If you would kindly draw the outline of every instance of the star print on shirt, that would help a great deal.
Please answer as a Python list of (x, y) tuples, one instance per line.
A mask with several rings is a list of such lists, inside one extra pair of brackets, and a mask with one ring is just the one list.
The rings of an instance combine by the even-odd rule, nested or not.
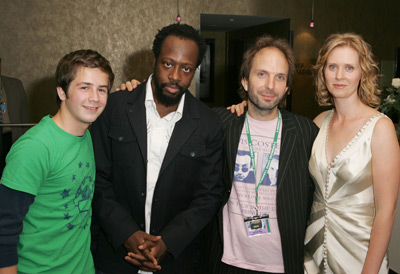
[[(91, 161), (83, 160), (78, 160), (75, 164), (74, 170), (69, 175), (71, 187), (62, 191), (61, 190), (62, 202), (62, 207), (64, 207), (61, 217), (63, 219), (65, 227), (69, 231), (90, 229), (91, 211), (91, 206), (90, 208), (94, 190), (94, 181), (91, 170), (95, 168)], [(67, 185), (63, 187), (70, 187)]]
[(61, 194), (61, 195), (63, 199), (69, 196), (69, 190), (64, 189), (64, 190)]

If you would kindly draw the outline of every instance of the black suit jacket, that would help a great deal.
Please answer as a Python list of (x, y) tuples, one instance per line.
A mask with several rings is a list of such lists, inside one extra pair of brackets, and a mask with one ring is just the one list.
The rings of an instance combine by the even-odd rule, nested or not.
[[(28, 123), (28, 114), (27, 97), (22, 83), (19, 79), (11, 78), (6, 76), (0, 75), (4, 88), (4, 92), (6, 96), (7, 113), (10, 121), (10, 123)], [(12, 142), (15, 142), (19, 137), (25, 133), (28, 128), (26, 127), (11, 127), (11, 139), (5, 138), (2, 134), (4, 128), (0, 127), (0, 177), (2, 173), (5, 165), (5, 159), (7, 154), (12, 146)]]
[[(5, 76), (1, 75), (1, 80), (4, 86), (5, 91), (7, 100), (7, 110), (9, 117), (11, 123), (28, 123), (28, 111), (27, 98), (22, 82), (18, 79), (12, 78)], [(22, 134), (26, 132), (27, 128), (25, 127), (12, 127), (12, 139), (14, 143)]]
[[(152, 208), (150, 234), (161, 235), (170, 252), (161, 265), (164, 273), (192, 273), (193, 260), (191, 242), (216, 213), (220, 205), (223, 190), (222, 181), (222, 137), (221, 124), (218, 115), (196, 99), (188, 92), (186, 92), (183, 114), (182, 118), (176, 124), (166, 152), (154, 193)], [(131, 93), (125, 91), (113, 93), (109, 97), (106, 109), (93, 125), (91, 130), (93, 140), (97, 170), (93, 206), (94, 215), (98, 218), (102, 231), (99, 236), (99, 242), (95, 257), (96, 266), (105, 272), (114, 273), (135, 273), (136, 268), (125, 262), (124, 257), (127, 253), (122, 244), (134, 232), (145, 229), (146, 172), (147, 152), (147, 138), (146, 115), (144, 102), (146, 82)]]
[[(281, 237), (282, 249), (284, 261), (285, 273), (304, 273), (303, 267), (304, 259), (304, 241), (306, 225), (310, 210), (314, 186), (308, 171), (308, 163), (313, 142), (318, 132), (318, 128), (311, 120), (281, 109), (282, 119), (282, 127), (277, 188), (277, 216), (279, 229)], [(222, 208), (228, 201), (232, 184), (239, 141), (245, 119), (245, 115), (238, 117), (223, 108), (218, 108), (214, 110), (220, 115), (223, 125), (224, 147), (224, 181), (225, 191), (223, 199), (223, 204), (215, 220), (211, 221), (204, 231), (204, 239), (202, 247), (202, 273), (220, 273), (220, 265), (223, 250), (222, 219)]]

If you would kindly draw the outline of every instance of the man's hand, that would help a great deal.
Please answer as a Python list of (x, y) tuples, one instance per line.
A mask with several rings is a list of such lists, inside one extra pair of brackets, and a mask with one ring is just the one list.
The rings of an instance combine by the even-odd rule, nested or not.
[(135, 79), (130, 80), (132, 81), (128, 81), (124, 84), (121, 84), (120, 88), (116, 88), (116, 91), (122, 90), (126, 90), (126, 89), (130, 92), (134, 90), (137, 86), (141, 84), (141, 82)]
[[(156, 246), (159, 241), (161, 241), (161, 236), (150, 235), (144, 232), (139, 230), (133, 234), (125, 241), (123, 245), (127, 249), (128, 253), (133, 255), (131, 256), (126, 256), (125, 259), (130, 263), (138, 267), (143, 270), (147, 271), (151, 271), (153, 272), (161, 269), (156, 258), (148, 248), (152, 246)], [(139, 249), (140, 245), (143, 248)], [(142, 246), (147, 243), (144, 247)]]
[[(161, 268), (159, 265), (161, 262), (167, 251), (167, 247), (161, 238), (155, 241), (148, 239), (145, 240), (144, 244), (141, 245), (137, 248), (142, 251), (142, 256), (146, 257), (147, 261), (143, 261), (141, 265), (141, 269), (148, 271), (154, 271), (155, 266), (159, 271)], [(128, 252), (128, 255), (124, 259), (133, 264), (141, 259), (138, 255), (132, 252)], [(153, 235), (148, 235), (153, 237)], [(154, 263), (154, 259), (156, 260)]]
[(139, 246), (138, 249), (143, 251), (148, 250), (151, 254), (146, 253), (144, 254), (147, 259), (148, 257), (148, 260), (151, 260), (152, 256), (156, 258), (158, 265), (161, 262), (167, 251), (167, 247), (162, 239), (161, 238), (157, 241), (145, 241), (145, 243)]
[(240, 103), (236, 105), (233, 105), (229, 107), (226, 108), (232, 112), (230, 113), (235, 113), (235, 111), (238, 117), (242, 115), (244, 113), (244, 109), (247, 105), (247, 100), (245, 100)]

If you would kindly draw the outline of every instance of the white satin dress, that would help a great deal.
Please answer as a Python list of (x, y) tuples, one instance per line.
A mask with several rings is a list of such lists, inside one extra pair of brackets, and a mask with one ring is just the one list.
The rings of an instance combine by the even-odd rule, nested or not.
[[(371, 139), (374, 127), (377, 121), (386, 115), (378, 114), (370, 118), (358, 133), (334, 159), (330, 164), (327, 162), (326, 151), (329, 123), (334, 110), (331, 110), (323, 119), (319, 133), (314, 143), (309, 164), (309, 170), (315, 184), (315, 189), (309, 224), (306, 232), (305, 245), (305, 273), (361, 273), (368, 249), (371, 231), (375, 215), (374, 192), (373, 194)], [(379, 273), (389, 273), (386, 254)]]

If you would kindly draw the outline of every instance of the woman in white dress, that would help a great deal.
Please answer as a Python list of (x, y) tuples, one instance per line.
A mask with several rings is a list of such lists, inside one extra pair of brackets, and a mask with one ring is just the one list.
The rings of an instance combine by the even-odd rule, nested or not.
[(351, 33), (335, 34), (328, 37), (321, 49), (315, 66), (318, 103), (322, 106), (332, 105), (333, 109), (322, 113), (313, 120), (320, 127), (320, 131), (314, 143), (309, 165), (310, 173), (315, 183), (315, 189), (309, 225), (307, 229), (305, 242), (306, 248), (305, 268), (308, 273), (388, 273), (386, 253), (389, 242), (393, 224), (400, 179), (400, 150), (392, 120), (376, 110), (380, 103), (378, 85), (378, 68), (370, 46), (358, 35)]

